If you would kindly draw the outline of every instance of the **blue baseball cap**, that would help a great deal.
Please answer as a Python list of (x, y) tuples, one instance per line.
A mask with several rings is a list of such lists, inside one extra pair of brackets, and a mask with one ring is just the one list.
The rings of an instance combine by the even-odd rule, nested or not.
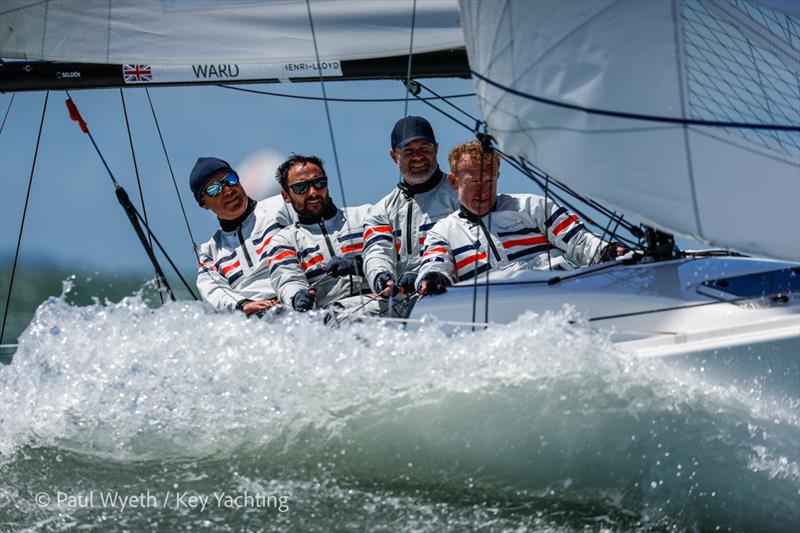
[(196, 162), (190, 174), (190, 187), (194, 196), (198, 203), (202, 204), (202, 198), (204, 190), (203, 187), (208, 180), (221, 171), (233, 171), (231, 167), (226, 161), (213, 157), (200, 157)]
[(417, 116), (409, 116), (397, 121), (391, 133), (391, 145), (392, 149), (402, 148), (412, 141), (417, 140), (424, 140), (436, 144), (435, 136), (431, 125), (425, 118)]

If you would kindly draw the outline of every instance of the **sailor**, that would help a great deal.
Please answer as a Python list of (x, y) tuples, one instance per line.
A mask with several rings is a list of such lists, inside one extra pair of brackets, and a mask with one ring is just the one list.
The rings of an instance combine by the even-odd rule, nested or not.
[(226, 161), (213, 157), (200, 157), (190, 173), (190, 186), (195, 198), (201, 206), (217, 215), (220, 227), (208, 242), (201, 245), (198, 250), (199, 262), (196, 284), (203, 299), (218, 308), (241, 310), (247, 315), (260, 314), (277, 305), (278, 301), (270, 279), (266, 255), (269, 241), (277, 231), (293, 222), (292, 215), (278, 196), (256, 202), (247, 195), (240, 183), (238, 175)]
[(401, 179), (396, 188), (381, 200), (372, 208), (365, 221), (364, 246), (364, 270), (370, 286), (375, 292), (388, 296), (403, 292), (407, 294), (413, 293), (426, 232), (437, 222), (459, 208), (457, 195), (438, 166), (437, 159), (438, 146), (432, 127), (426, 119), (416, 116), (410, 116), (397, 121), (391, 133), (391, 148), (388, 154), (399, 167)]
[(417, 287), (421, 295), (441, 293), (453, 283), (470, 279), (484, 272), (498, 268), (518, 268), (545, 269), (559, 265), (566, 267), (565, 258), (577, 265), (586, 265), (612, 258), (627, 251), (620, 244), (607, 242), (587, 230), (578, 217), (552, 201), (533, 194), (497, 194), (497, 181), (499, 177), (499, 158), (496, 152), (484, 153), (477, 140), (453, 147), (448, 157), (450, 168), (448, 179), (458, 191), (460, 206), (458, 211), (441, 220), (427, 233)]
[[(369, 291), (362, 274), (363, 222), (370, 205), (347, 208), (337, 208), (329, 194), (328, 182), (322, 162), (318, 157), (293, 154), (277, 169), (276, 176), (281, 186), (283, 199), (296, 213), (298, 221), (283, 229), (274, 236), (268, 250), (270, 274), (280, 301), (300, 312), (331, 306), (338, 309), (353, 309), (371, 303), (361, 296)], [(373, 311), (377, 309), (378, 303), (364, 310)]]

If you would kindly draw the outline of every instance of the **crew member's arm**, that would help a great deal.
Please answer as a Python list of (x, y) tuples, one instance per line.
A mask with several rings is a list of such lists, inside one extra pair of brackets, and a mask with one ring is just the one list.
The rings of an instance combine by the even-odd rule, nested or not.
[(306, 311), (312, 308), (315, 294), (299, 264), (297, 250), (291, 237), (292, 227), (287, 227), (274, 235), (268, 247), (268, 265), (271, 282), (280, 302), (296, 310)]
[(232, 310), (237, 309), (237, 305), (241, 301), (246, 301), (245, 297), (234, 290), (226, 278), (219, 273), (210, 252), (209, 245), (205, 244), (200, 247), (198, 254), (199, 260), (196, 282), (197, 287), (202, 299), (217, 308)]
[(548, 199), (546, 212), (544, 198), (531, 196), (526, 200), (528, 204), (526, 207), (533, 216), (534, 222), (542, 232), (547, 232), (548, 242), (563, 251), (566, 257), (579, 266), (595, 263), (602, 249), (610, 244), (586, 229), (578, 216)]
[(372, 207), (364, 220), (364, 248), (362, 252), (364, 273), (370, 288), (377, 292), (385, 291), (387, 284), (393, 285), (395, 281), (396, 258), (397, 254), (392, 226), (384, 203), (380, 202)]
[(447, 239), (440, 232), (444, 225), (440, 222), (428, 231), (423, 246), (422, 258), (416, 281), (417, 290), (421, 295), (441, 293), (445, 291), (447, 286), (452, 285), (457, 279), (456, 267), (453, 255)]

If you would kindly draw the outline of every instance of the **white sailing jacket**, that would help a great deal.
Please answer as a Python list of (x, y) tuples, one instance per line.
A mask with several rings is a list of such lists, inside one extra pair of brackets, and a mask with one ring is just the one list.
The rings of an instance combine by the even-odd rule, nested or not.
[[(545, 198), (534, 195), (513, 195), (499, 194), (495, 209), (481, 218), (463, 211), (458, 211), (441, 220), (427, 233), (417, 287), (428, 272), (435, 271), (443, 274), (453, 283), (470, 279), (488, 270), (516, 265), (532, 269), (547, 269), (549, 262), (555, 265), (562, 254), (577, 265), (586, 265), (597, 261), (601, 251), (608, 243), (588, 231), (577, 216), (549, 200), (545, 210)], [(548, 260), (548, 247), (551, 251)]]
[(272, 237), (282, 228), (293, 223), (294, 215), (280, 196), (275, 196), (257, 202), (253, 210), (242, 222), (239, 226), (227, 231), (218, 229), (210, 240), (198, 247), (199, 262), (196, 284), (203, 299), (218, 308), (235, 309), (238, 302), (244, 299), (259, 300), (275, 297), (269, 274), (267, 255), (267, 247)]
[(363, 224), (370, 205), (364, 205), (350, 208), (337, 208), (317, 223), (306, 224), (297, 222), (281, 230), (273, 237), (268, 250), (269, 272), (280, 302), (291, 307), (294, 295), (302, 289), (309, 289), (316, 283), (316, 307), (320, 308), (346, 297), (358, 295), (368, 288), (363, 276), (355, 275), (324, 279), (323, 264), (332, 257), (336, 256), (354, 259), (361, 258), (363, 247)]
[(370, 287), (374, 288), (375, 279), (380, 272), (389, 272), (396, 281), (403, 273), (419, 268), (422, 248), (427, 232), (434, 224), (459, 208), (457, 193), (452, 188), (443, 172), (438, 168), (436, 172), (426, 183), (416, 187), (399, 186), (375, 205), (370, 211), (365, 221), (364, 244), (364, 270)]

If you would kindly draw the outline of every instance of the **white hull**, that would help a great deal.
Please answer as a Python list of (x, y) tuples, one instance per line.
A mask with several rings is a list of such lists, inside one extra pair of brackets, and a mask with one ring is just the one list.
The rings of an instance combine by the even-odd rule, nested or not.
[[(764, 351), (779, 351), (775, 369), (762, 368), (794, 379), (796, 387), (800, 369), (800, 297), (797, 293), (800, 275), (795, 264), (766, 260), (730, 257), (707, 257), (628, 265), (618, 264), (610, 268), (601, 265), (564, 272), (532, 271), (496, 272), (489, 274), (488, 307), (489, 324), (510, 323), (527, 310), (538, 313), (561, 311), (567, 303), (593, 326), (609, 334), (611, 340), (621, 347), (642, 357), (666, 357), (713, 352), (714, 356), (738, 347), (746, 351), (758, 344)], [(410, 318), (435, 317), (456, 328), (455, 323), (486, 323), (487, 285), (485, 275), (478, 282), (468, 281), (452, 287), (443, 295), (422, 298), (413, 309)], [(778, 271), (790, 272), (795, 272), (788, 285), (767, 287), (770, 297), (753, 297), (770, 277), (757, 274)], [(740, 279), (732, 291), (741, 293), (727, 292), (708, 282)], [(546, 282), (560, 275), (562, 280), (551, 285)], [(747, 284), (740, 276), (753, 275)]]

